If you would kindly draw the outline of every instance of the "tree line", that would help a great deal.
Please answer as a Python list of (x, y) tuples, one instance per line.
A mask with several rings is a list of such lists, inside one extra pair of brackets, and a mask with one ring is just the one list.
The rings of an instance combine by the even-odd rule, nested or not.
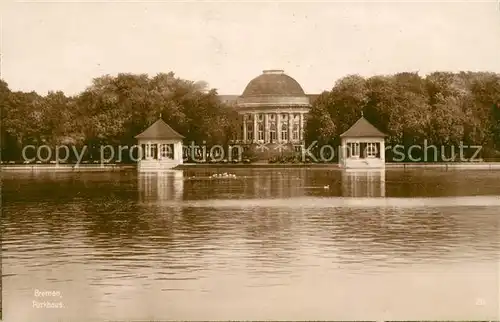
[[(220, 102), (217, 91), (208, 87), (206, 83), (189, 81), (176, 77), (174, 73), (162, 73), (153, 77), (143, 74), (119, 74), (115, 76), (106, 75), (93, 80), (91, 85), (78, 95), (68, 96), (61, 92), (50, 92), (43, 96), (33, 92), (11, 91), (5, 81), (0, 81), (1, 129), (1, 146), (2, 160), (20, 160), (22, 148), (28, 145), (46, 145), (51, 146), (64, 145), (87, 146), (89, 155), (93, 153), (92, 148), (104, 145), (136, 145), (134, 137), (145, 129), (162, 115), (163, 119), (190, 142), (209, 145), (217, 144), (226, 145), (233, 139), (237, 139), (241, 129), (241, 120), (233, 107)], [(481, 72), (436, 72), (423, 77), (415, 73), (401, 73), (394, 75), (365, 78), (355, 75), (347, 76), (337, 81), (331, 90), (323, 92), (314, 102), (306, 122), (306, 142), (316, 141), (320, 144), (338, 145), (341, 134), (357, 121), (363, 111), (365, 118), (387, 135), (387, 145), (401, 144), (407, 146), (424, 143), (445, 146), (460, 145), (479, 145), (483, 147), (483, 157), (498, 157), (500, 146), (500, 74)]]
[[(481, 146), (481, 156), (486, 159), (499, 157), (500, 143), (500, 74), (484, 72), (434, 72), (423, 78), (416, 73), (401, 73), (393, 75), (365, 78), (355, 75), (347, 76), (337, 81), (332, 90), (323, 92), (314, 103), (309, 115), (306, 130), (306, 139), (309, 143), (317, 139), (320, 144), (340, 144), (340, 135), (356, 122), (363, 113), (367, 120), (387, 135), (386, 145), (401, 145), (407, 147), (414, 146), (433, 145), (447, 149), (460, 146)], [(446, 151), (446, 159), (450, 158), (451, 151)], [(439, 151), (437, 160), (441, 160), (441, 151)], [(415, 150), (414, 158), (418, 156), (419, 151)], [(472, 148), (469, 153), (476, 153)]]
[(100, 146), (106, 145), (119, 146), (132, 146), (136, 143), (135, 136), (144, 130), (161, 116), (173, 128), (186, 137), (186, 141), (193, 141), (208, 145), (217, 144), (226, 144), (236, 133), (238, 121), (238, 115), (232, 108), (220, 103), (216, 91), (208, 88), (206, 83), (189, 81), (177, 77), (172, 73), (164, 73), (151, 77), (144, 75), (122, 74), (115, 76), (107, 75), (94, 79), (91, 85), (80, 94), (68, 97), (61, 92), (50, 92), (44, 96), (34, 93), (16, 92), (10, 91), (5, 81), (0, 84), (0, 98), (2, 106), (2, 160), (20, 160), (23, 147), (29, 145), (46, 145), (54, 147), (60, 145), (87, 146), (88, 157), (96, 155)]

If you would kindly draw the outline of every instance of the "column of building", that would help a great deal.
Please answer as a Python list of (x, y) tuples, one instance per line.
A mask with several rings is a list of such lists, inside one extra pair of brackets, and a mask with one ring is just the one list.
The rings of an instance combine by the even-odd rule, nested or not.
[(294, 120), (293, 115), (292, 113), (288, 113), (288, 142), (293, 142), (293, 128)]
[(302, 143), (304, 140), (304, 113), (300, 113), (299, 116), (299, 141)]
[(247, 143), (247, 114), (243, 114), (243, 142), (246, 143)]
[(281, 132), (281, 125), (282, 127), (281, 120), (281, 114), (278, 112), (276, 115), (276, 131), (277, 141), (280, 142), (282, 141)]
[(253, 142), (257, 142), (256, 141), (258, 138), (258, 132), (257, 119), (258, 115), (257, 113), (253, 113), (253, 131), (254, 133), (253, 138)]
[(380, 145), (379, 143), (380, 153), (380, 157), (381, 161), (385, 162), (385, 140), (381, 140)]
[(265, 143), (269, 143), (270, 141), (270, 132), (269, 119), (269, 115), (270, 114), (266, 113), (264, 115), (264, 141)]

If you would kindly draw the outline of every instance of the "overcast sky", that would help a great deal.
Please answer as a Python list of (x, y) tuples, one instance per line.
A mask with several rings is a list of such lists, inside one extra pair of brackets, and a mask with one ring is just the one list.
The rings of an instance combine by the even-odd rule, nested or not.
[(346, 2), (190, 2), (143, 1), (127, 2), (8, 2), (0, 0), (2, 19), (2, 77), (13, 90), (34, 91), (44, 94), (49, 90), (62, 90), (69, 95), (84, 91), (94, 77), (122, 72), (155, 74), (172, 71), (182, 78), (206, 81), (221, 94), (240, 94), (248, 82), (266, 69), (282, 69), (297, 80), (307, 93), (318, 93), (333, 86), (336, 80), (348, 74), (368, 76), (406, 71), (419, 71), (421, 75), (437, 70), (454, 71), (467, 70), (500, 72), (500, 11), (498, 2)]

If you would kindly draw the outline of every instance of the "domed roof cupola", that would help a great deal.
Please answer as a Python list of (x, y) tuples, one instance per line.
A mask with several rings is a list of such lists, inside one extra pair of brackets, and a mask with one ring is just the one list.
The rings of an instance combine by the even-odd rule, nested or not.
[(300, 85), (296, 80), (286, 74), (283, 70), (274, 69), (272, 70), (264, 70), (263, 73), (249, 82), (239, 99), (238, 104), (240, 107), (271, 106), (310, 106), (309, 99)]
[(291, 77), (285, 74), (283, 70), (264, 70), (262, 74), (250, 81), (243, 92), (242, 97), (269, 95), (278, 96), (305, 96), (303, 89), (297, 81)]

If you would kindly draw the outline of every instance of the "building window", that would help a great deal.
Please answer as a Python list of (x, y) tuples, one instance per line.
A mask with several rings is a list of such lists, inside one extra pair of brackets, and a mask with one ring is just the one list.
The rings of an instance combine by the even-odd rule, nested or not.
[(247, 140), (253, 140), (254, 135), (253, 130), (253, 124), (247, 124)]
[(157, 145), (155, 144), (146, 144), (146, 159), (157, 159)]
[(258, 116), (258, 120), (261, 121), (263, 121), (264, 116), (262, 115), (264, 114), (259, 114)]
[(288, 125), (289, 124), (283, 123), (281, 127), (281, 140), (284, 141), (288, 141)]
[(292, 136), (292, 138), (294, 141), (298, 141), (299, 139), (299, 126), (298, 124), (294, 124), (293, 127)]
[(245, 118), (247, 121), (251, 121), (252, 119), (252, 115), (251, 114), (247, 114), (246, 113)]
[(168, 153), (172, 151), (170, 151), (170, 146), (166, 144), (161, 144), (160, 147), (160, 158), (172, 158), (172, 153)]
[(377, 144), (375, 143), (367, 143), (366, 152), (366, 157), (376, 157), (377, 155)]
[(271, 142), (273, 142), (277, 140), (276, 126), (277, 125), (273, 123), (272, 125), (271, 123), (270, 130), (270, 138)]
[(282, 114), (281, 118), (283, 119), (281, 120), (286, 120), (284, 121), (288, 120), (288, 114)]
[(275, 120), (275, 114), (270, 114), (269, 117), (270, 120)]
[(350, 156), (353, 157), (359, 157), (360, 155), (360, 144), (357, 142), (353, 143), (350, 143), (349, 147), (350, 151)]
[(259, 140), (263, 141), (264, 139), (264, 125), (261, 123), (259, 123), (258, 126), (258, 140)]

